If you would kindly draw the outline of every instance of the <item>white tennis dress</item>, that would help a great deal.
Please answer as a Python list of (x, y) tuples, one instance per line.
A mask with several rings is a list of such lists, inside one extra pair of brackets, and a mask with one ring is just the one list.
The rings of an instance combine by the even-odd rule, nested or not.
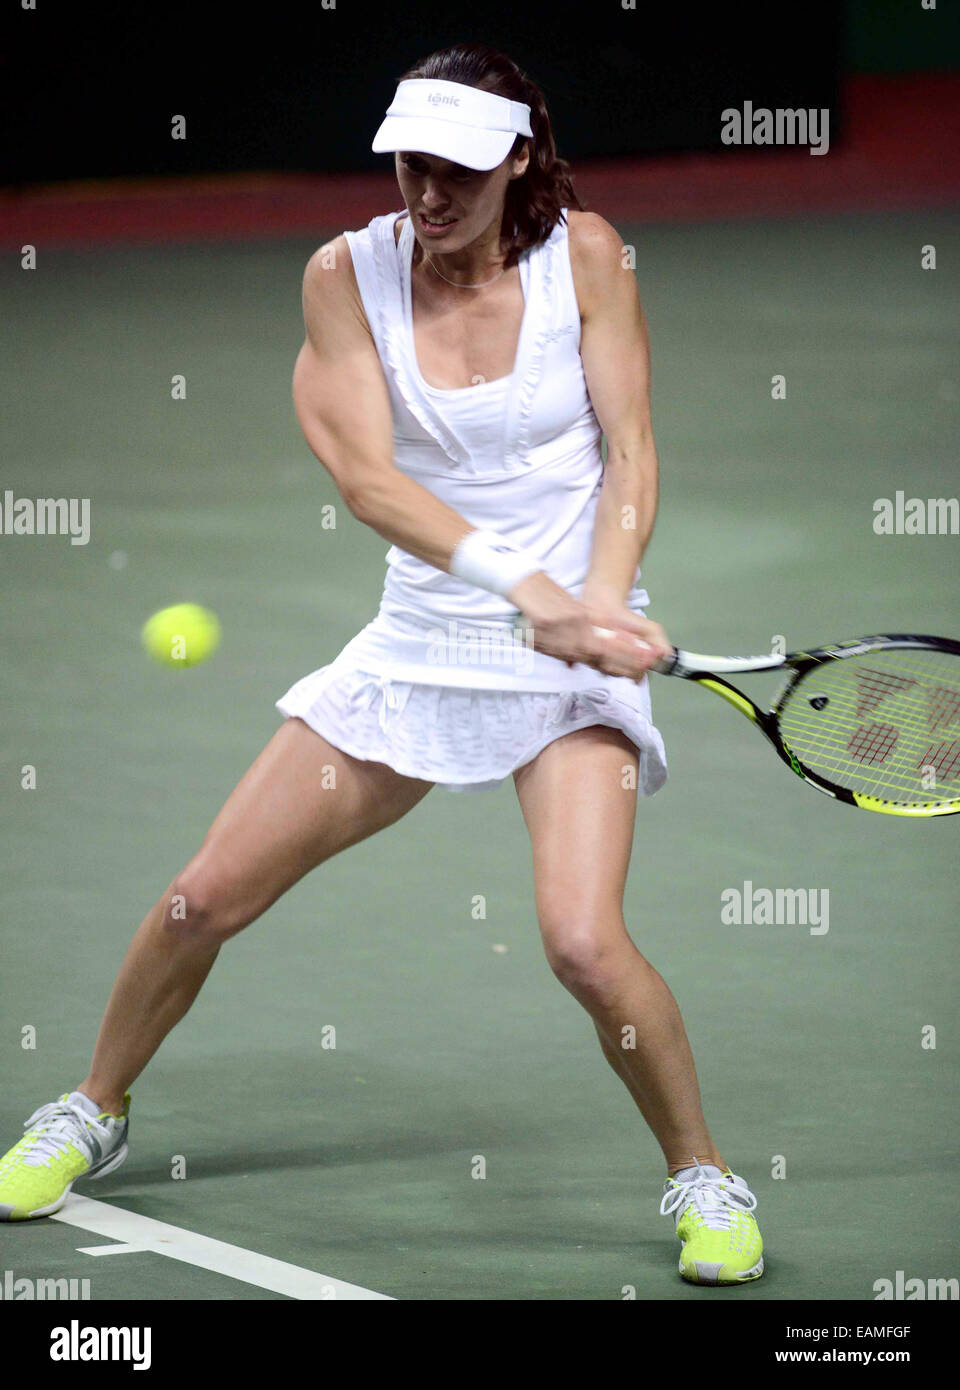
[[(573, 730), (599, 724), (622, 729), (640, 750), (639, 793), (652, 795), (667, 779), (663, 740), (652, 722), (648, 685), (535, 652), (513, 629), (518, 613), (505, 598), (475, 587), (393, 546), (378, 614), (330, 663), (297, 681), (275, 705), (287, 717), (298, 716), (335, 746), (358, 758), (385, 763), (405, 775), (459, 790), (493, 787), (556, 739)], [(546, 242), (519, 257), (525, 308), (512, 375), (456, 390), (431, 387), (420, 375), (413, 338), (411, 268), (415, 237), (408, 215), (397, 212), (374, 218), (365, 230), (346, 233), (362, 299), (392, 400), (395, 465), (479, 528), (495, 531), (536, 555), (553, 580), (578, 597), (587, 575), (602, 474), (601, 431), (587, 392), (580, 354), (580, 319), (570, 262), (565, 213)], [(638, 573), (626, 604), (639, 614), (649, 601)], [(404, 217), (398, 245), (393, 228)]]

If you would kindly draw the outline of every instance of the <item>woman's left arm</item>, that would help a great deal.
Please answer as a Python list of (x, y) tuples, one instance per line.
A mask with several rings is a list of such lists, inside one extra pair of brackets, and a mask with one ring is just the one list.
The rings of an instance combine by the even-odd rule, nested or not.
[[(582, 599), (593, 608), (614, 610), (625, 626), (626, 600), (654, 526), (658, 497), (658, 463), (651, 422), (649, 338), (634, 273), (624, 265), (624, 248), (618, 232), (597, 213), (570, 213), (570, 254), (581, 318), (581, 355), (588, 392), (607, 441), (607, 458), (596, 514), (592, 556)], [(630, 629), (666, 648), (667, 640), (659, 625), (637, 617)]]

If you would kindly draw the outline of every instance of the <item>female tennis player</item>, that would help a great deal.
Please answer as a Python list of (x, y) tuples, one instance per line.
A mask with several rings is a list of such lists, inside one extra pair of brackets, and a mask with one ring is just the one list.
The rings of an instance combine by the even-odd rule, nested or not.
[(657, 504), (657, 461), (650, 420), (648, 339), (634, 274), (624, 267), (620, 237), (602, 217), (582, 210), (555, 146), (542, 91), (507, 58), (480, 45), (461, 45), (428, 57), (404, 75), (372, 147), (393, 154), (404, 210), (376, 217), (365, 230), (340, 235), (310, 258), (304, 277), (305, 340), (294, 371), (294, 404), (305, 436), (354, 516), (392, 543), (379, 614), (325, 667), (301, 679), (277, 703), (286, 720), (225, 803), (196, 855), (173, 880), (135, 934), (109, 1001), (88, 1075), (74, 1089), (29, 1117), (24, 1138), (0, 1162), (0, 1217), (17, 1221), (55, 1212), (76, 1179), (110, 1173), (126, 1156), (130, 1086), (195, 998), (222, 946), (314, 867), (405, 815), (435, 785), (463, 789), (487, 787), (512, 774), (532, 844), (536, 908), (548, 962), (594, 1022), (602, 1050), (660, 1143), (668, 1170), (660, 1210), (675, 1214), (683, 1278), (705, 1284), (737, 1284), (760, 1277), (763, 1265), (754, 1196), (720, 1155), (704, 1120), (692, 1054), (674, 996), (629, 937), (621, 911), (638, 791), (651, 796), (667, 777), (663, 743), (652, 723), (646, 670), (670, 647), (662, 628), (647, 619), (639, 568)]

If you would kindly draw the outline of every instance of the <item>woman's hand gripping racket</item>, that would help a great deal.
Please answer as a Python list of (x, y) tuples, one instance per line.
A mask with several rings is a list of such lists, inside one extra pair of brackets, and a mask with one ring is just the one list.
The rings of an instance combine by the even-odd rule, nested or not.
[[(756, 724), (795, 773), (822, 793), (864, 809), (905, 816), (926, 817), (960, 812), (960, 641), (932, 636), (887, 634), (859, 638), (802, 652), (744, 658), (709, 656), (678, 650), (651, 669), (690, 680), (718, 694)], [(780, 669), (789, 673), (766, 713), (722, 676)]]

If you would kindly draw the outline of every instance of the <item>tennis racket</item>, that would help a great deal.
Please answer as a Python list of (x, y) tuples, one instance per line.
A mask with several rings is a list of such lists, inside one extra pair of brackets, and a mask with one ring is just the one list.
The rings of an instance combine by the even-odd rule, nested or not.
[[(793, 772), (826, 795), (863, 809), (904, 816), (925, 817), (960, 813), (960, 641), (924, 635), (883, 634), (864, 637), (806, 651), (750, 657), (709, 656), (678, 650), (651, 669), (695, 682), (725, 699), (759, 728)], [(722, 677), (729, 675), (778, 669), (788, 673), (767, 712)]]

